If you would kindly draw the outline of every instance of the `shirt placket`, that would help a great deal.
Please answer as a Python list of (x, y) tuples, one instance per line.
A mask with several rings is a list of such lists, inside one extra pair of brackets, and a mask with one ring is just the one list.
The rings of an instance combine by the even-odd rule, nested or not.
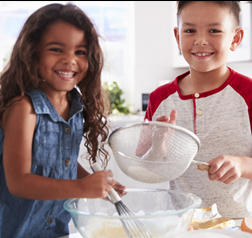
[[(64, 172), (67, 170), (68, 170), (71, 163), (70, 157), (71, 153), (71, 127), (67, 124), (65, 124), (64, 127), (64, 131), (63, 142), (64, 146), (63, 151), (64, 149), (63, 158), (63, 164), (62, 162), (63, 170), (63, 179), (68, 179), (68, 172)], [(54, 217), (58, 215), (58, 213), (59, 205), (56, 205), (57, 201), (54, 201), (53, 209), (51, 210), (49, 215), (47, 219), (47, 225), (49, 226), (53, 225)], [(61, 206), (60, 209), (62, 209)]]
[[(64, 158), (63, 167), (63, 171), (68, 170), (71, 163), (71, 143), (72, 145), (71, 136), (71, 128), (67, 123), (64, 127), (64, 153), (63, 160)], [(67, 179), (68, 177), (65, 178), (64, 175), (65, 175), (69, 174), (67, 172), (65, 173), (64, 171), (63, 179)]]
[(200, 94), (198, 93), (194, 93), (196, 94), (192, 95), (193, 99), (194, 115), (194, 132), (197, 136), (197, 125), (198, 127), (197, 122), (200, 120), (198, 119), (202, 119), (203, 113), (203, 108), (201, 107), (198, 99), (200, 98)]

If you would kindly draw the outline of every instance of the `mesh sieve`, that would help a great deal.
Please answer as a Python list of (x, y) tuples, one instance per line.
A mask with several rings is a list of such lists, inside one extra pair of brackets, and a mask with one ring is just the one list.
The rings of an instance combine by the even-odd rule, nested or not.
[(112, 150), (116, 161), (121, 170), (130, 177), (138, 181), (148, 183), (158, 183), (172, 180), (178, 177), (185, 172), (200, 148), (200, 141), (196, 135), (190, 131), (182, 127), (164, 122), (145, 121), (138, 123), (125, 125), (118, 128), (111, 133), (107, 142)]

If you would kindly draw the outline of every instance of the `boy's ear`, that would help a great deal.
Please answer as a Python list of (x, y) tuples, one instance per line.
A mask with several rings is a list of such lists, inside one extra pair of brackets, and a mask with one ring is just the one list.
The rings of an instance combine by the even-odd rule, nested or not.
[(242, 28), (238, 28), (235, 30), (235, 34), (234, 34), (232, 42), (230, 48), (231, 51), (235, 51), (237, 49), (241, 42), (243, 38), (244, 34), (244, 30)]
[(176, 39), (176, 41), (178, 45), (178, 49), (181, 50), (180, 45), (179, 32), (179, 30), (176, 26), (174, 29), (174, 35)]

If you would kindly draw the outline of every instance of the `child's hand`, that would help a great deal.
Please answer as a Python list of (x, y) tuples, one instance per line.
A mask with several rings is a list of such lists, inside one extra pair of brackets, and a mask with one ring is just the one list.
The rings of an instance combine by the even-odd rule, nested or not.
[(115, 183), (113, 187), (119, 195), (121, 197), (124, 195), (128, 194), (126, 193), (128, 192), (124, 191), (126, 187), (119, 183), (120, 182), (115, 181)]
[(156, 120), (156, 121), (165, 122), (173, 124), (176, 124), (177, 114), (177, 110), (175, 109), (173, 109), (170, 114), (169, 116), (165, 115), (157, 117)]
[(108, 192), (115, 186), (116, 182), (113, 178), (113, 174), (111, 170), (102, 170), (104, 171), (99, 171), (89, 175), (82, 179), (81, 180), (81, 188), (83, 191), (83, 197), (88, 198), (104, 198), (108, 196)]
[[(150, 151), (150, 153), (153, 155), (150, 157), (154, 158), (158, 158), (156, 159), (162, 161), (163, 159), (167, 154), (170, 144), (169, 145), (170, 140), (167, 138), (172, 138), (174, 131), (169, 128), (166, 128), (163, 127), (159, 128), (155, 128), (153, 129), (152, 142), (152, 147)], [(177, 112), (175, 109), (173, 109), (170, 114), (170, 116), (161, 116), (156, 119), (156, 121), (163, 122), (171, 123), (172, 124), (176, 124)]]
[(241, 157), (236, 157), (227, 155), (223, 155), (215, 158), (208, 162), (211, 166), (209, 170), (209, 179), (213, 181), (217, 180), (226, 184), (229, 184), (233, 182), (241, 177), (241, 166), (242, 160), (241, 162)]
[[(140, 135), (144, 138), (150, 138), (151, 140), (144, 146), (149, 148), (147, 152), (140, 159), (154, 161), (152, 160), (159, 161), (163, 161), (164, 158), (167, 154), (167, 152), (169, 148), (169, 144), (167, 138), (168, 136), (168, 138), (172, 136), (173, 130), (170, 130), (170, 128), (160, 127), (154, 127), (149, 136), (149, 131), (143, 131), (142, 135)], [(157, 117), (156, 121), (169, 123), (174, 124), (175, 124), (177, 116), (177, 112), (174, 108), (169, 115), (171, 116), (165, 115)], [(141, 153), (138, 151), (144, 150), (143, 149), (140, 145), (139, 147), (141, 148), (137, 148), (137, 155)], [(144, 132), (147, 135), (143, 136)]]

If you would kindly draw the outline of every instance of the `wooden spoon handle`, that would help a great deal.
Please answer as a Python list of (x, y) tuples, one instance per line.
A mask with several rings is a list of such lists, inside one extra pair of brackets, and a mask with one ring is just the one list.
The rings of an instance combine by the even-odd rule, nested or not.
[(205, 171), (209, 171), (210, 165), (208, 163), (196, 161), (194, 159), (192, 162), (196, 164), (199, 169)]
[(210, 165), (202, 164), (197, 164), (198, 168), (204, 171), (209, 171)]

